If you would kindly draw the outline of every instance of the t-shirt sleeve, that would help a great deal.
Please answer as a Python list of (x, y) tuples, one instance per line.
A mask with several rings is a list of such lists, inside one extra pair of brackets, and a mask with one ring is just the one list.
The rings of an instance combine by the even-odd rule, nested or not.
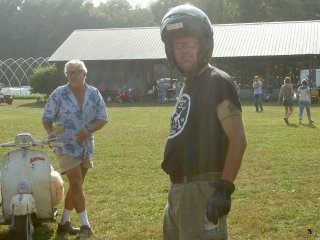
[(215, 90), (216, 96), (216, 100), (218, 104), (224, 101), (225, 100), (229, 100), (240, 109), (241, 112), (242, 110), (240, 101), (239, 96), (236, 90), (235, 85), (231, 79), (230, 78), (228, 74), (224, 73), (225, 74), (218, 74), (216, 80), (213, 81), (216, 83), (214, 87), (216, 88)]

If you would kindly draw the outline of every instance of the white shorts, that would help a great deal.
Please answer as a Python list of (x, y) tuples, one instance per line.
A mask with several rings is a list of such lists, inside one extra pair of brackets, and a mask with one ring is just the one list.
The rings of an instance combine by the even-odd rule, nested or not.
[(82, 164), (83, 167), (86, 168), (93, 168), (93, 164), (91, 160), (77, 157), (75, 157), (63, 154), (57, 154), (56, 157), (57, 160), (60, 168), (60, 173), (63, 174), (64, 174), (71, 169), (72, 169)]

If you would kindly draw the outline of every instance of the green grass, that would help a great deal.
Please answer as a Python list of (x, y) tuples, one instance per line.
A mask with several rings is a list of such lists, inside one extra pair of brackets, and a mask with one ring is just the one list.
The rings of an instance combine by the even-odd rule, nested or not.
[[(229, 232), (231, 240), (264, 239), (320, 239), (320, 194), (319, 190), (320, 154), (320, 105), (312, 105), (312, 114), (315, 121), (314, 127), (307, 124), (298, 125), (297, 109), (289, 120), (291, 124), (286, 125), (283, 120), (283, 106), (267, 104), (263, 113), (255, 113), (251, 102), (244, 102), (243, 107), (243, 116), (247, 133), (248, 145), (240, 172), (235, 182), (237, 189), (233, 196), (233, 204), (229, 219)], [(89, 172), (84, 186), (86, 195), (89, 220), (95, 232), (95, 239), (118, 240), (139, 240), (162, 239), (162, 217), (167, 198), (168, 178), (160, 168), (165, 143), (169, 128), (169, 121), (173, 106), (144, 103), (134, 104), (109, 104), (108, 110), (110, 117), (109, 123), (101, 130), (95, 134), (94, 170)], [(42, 138), (45, 134), (41, 124), (41, 117), (44, 104), (30, 100), (15, 100), (12, 106), (0, 105), (0, 119), (1, 125), (0, 142), (12, 141), (17, 133), (29, 132), (36, 138)], [(50, 222), (35, 230), (35, 239), (75, 239), (67, 236), (56, 236), (56, 222)], [(7, 226), (0, 226), (0, 239), (8, 239)], [(72, 222), (79, 224), (77, 216), (73, 213)], [(0, 149), (2, 155), (9, 149)], [(52, 164), (57, 167), (56, 160)], [(58, 205), (60, 211), (63, 205)], [(308, 229), (313, 231), (309, 234)]]

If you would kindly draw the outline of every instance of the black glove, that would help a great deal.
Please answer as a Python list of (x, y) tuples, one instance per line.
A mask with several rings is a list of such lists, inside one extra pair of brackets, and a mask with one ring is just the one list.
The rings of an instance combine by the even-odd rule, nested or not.
[(218, 219), (223, 216), (230, 212), (231, 206), (231, 195), (234, 191), (235, 189), (235, 185), (229, 181), (220, 179), (221, 180), (216, 180), (210, 183), (211, 186), (215, 188), (215, 190), (211, 197), (209, 199), (207, 204), (206, 213), (208, 221), (213, 222), (214, 225), (218, 224)]

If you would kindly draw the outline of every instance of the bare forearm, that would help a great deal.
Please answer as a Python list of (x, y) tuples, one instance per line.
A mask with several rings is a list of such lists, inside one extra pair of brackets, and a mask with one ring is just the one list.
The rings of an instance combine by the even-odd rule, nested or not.
[(107, 121), (96, 119), (98, 120), (96, 120), (90, 124), (88, 128), (82, 129), (76, 134), (76, 139), (81, 142), (87, 140), (90, 135), (91, 134), (96, 131), (102, 128), (107, 122)]
[(234, 181), (237, 175), (241, 165), (242, 160), (247, 144), (245, 131), (241, 113), (240, 109), (228, 100), (225, 100), (219, 105), (217, 110), (220, 121), (229, 141), (228, 148), (225, 161), (225, 165), (222, 174), (222, 179), (232, 182)]
[(228, 148), (227, 155), (225, 161), (224, 169), (222, 174), (222, 178), (231, 182), (235, 182), (234, 181), (239, 171), (242, 161), (247, 144), (246, 140), (243, 136), (243, 138), (230, 142)]
[(283, 88), (282, 86), (279, 93), (278, 99), (279, 103), (282, 99), (283, 97)]
[(52, 122), (44, 122), (43, 120), (43, 126), (44, 128), (48, 134), (52, 132), (53, 131), (52, 128)]
[(98, 119), (96, 120), (90, 124), (90, 126), (92, 130), (92, 132), (94, 132), (102, 128), (107, 122), (107, 121), (102, 120)]

